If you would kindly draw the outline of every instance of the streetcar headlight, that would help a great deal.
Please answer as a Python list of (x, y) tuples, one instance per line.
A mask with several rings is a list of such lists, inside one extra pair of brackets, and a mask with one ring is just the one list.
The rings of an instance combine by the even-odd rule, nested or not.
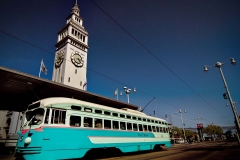
[(31, 142), (31, 137), (27, 137), (26, 139), (25, 137), (24, 143), (26, 144), (30, 144)]

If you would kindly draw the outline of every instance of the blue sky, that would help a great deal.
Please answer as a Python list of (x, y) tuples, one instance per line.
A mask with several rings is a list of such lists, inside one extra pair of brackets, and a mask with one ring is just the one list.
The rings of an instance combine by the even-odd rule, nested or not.
[[(89, 48), (87, 69), (88, 91), (112, 98), (115, 90), (123, 91), (124, 86), (131, 88), (136, 87), (137, 93), (130, 93), (130, 103), (143, 107), (152, 99), (156, 97), (143, 112), (149, 115), (156, 111), (158, 117), (165, 118), (165, 114), (172, 115), (173, 124), (180, 127), (181, 125), (180, 115), (174, 113), (180, 109), (188, 111), (183, 116), (186, 127), (195, 127), (197, 122), (193, 120), (202, 116), (204, 125), (210, 122), (220, 125), (233, 125), (233, 114), (230, 106), (225, 105), (228, 101), (221, 97), (225, 90), (218, 68), (210, 68), (208, 73), (203, 72), (203, 65), (213, 65), (217, 62), (224, 62), (233, 56), (238, 63), (240, 59), (240, 2), (236, 0), (223, 1), (203, 0), (198, 1), (186, 0), (117, 0), (113, 1), (109, 0), (93, 1), (103, 9), (101, 10), (91, 1), (79, 0), (80, 15), (83, 19), (83, 24), (89, 35)], [(42, 78), (51, 80), (54, 60), (55, 46), (57, 39), (57, 32), (66, 24), (66, 18), (69, 14), (76, 0), (57, 0), (53, 1), (41, 0), (28, 0), (16, 1), (0, 0), (0, 65), (33, 75), (38, 76), (41, 59), (43, 59), (48, 71), (47, 75), (41, 74)], [(233, 101), (240, 102), (240, 71), (240, 64), (233, 66), (228, 62), (222, 67)], [(32, 46), (3, 33), (4, 32), (10, 34), (34, 45), (38, 48)], [(127, 102), (126, 94), (119, 98), (120, 101)], [(236, 103), (236, 107), (240, 113), (240, 103)], [(117, 23), (121, 25), (128, 33), (123, 30)], [(116, 22), (109, 17), (110, 15)]]

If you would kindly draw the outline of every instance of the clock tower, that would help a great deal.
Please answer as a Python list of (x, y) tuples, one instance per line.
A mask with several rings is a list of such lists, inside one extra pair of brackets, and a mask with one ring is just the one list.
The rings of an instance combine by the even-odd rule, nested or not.
[(85, 29), (83, 25), (83, 20), (80, 16), (80, 10), (76, 2), (71, 10), (71, 14), (67, 18), (66, 25), (61, 28), (58, 33), (58, 38), (56, 46), (55, 44), (56, 50), (54, 64), (53, 74), (52, 79), (53, 81), (57, 82), (80, 89), (86, 90), (86, 81), (87, 83), (86, 74), (87, 63), (88, 41), (88, 33)]

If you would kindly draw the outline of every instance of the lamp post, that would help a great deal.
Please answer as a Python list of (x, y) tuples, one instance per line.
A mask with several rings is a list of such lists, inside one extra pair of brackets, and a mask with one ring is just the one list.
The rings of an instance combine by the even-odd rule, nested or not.
[[(129, 95), (131, 91), (132, 90), (126, 87), (123, 87), (126, 94), (127, 94), (128, 104), (129, 102)], [(136, 92), (136, 88), (133, 89), (134, 93)]]
[[(208, 70), (208, 68), (206, 67), (215, 67), (219, 68), (221, 76), (222, 76), (222, 79), (227, 93), (224, 93), (223, 95), (225, 99), (229, 99), (229, 101), (231, 105), (233, 113), (235, 118), (236, 124), (235, 124), (239, 135), (240, 128), (239, 119), (234, 105), (229, 91), (226, 81), (221, 68), (222, 66), (223, 65), (229, 61), (230, 60), (232, 65), (235, 65), (236, 64), (236, 60), (235, 62), (234, 58), (231, 58), (229, 59), (225, 62), (224, 63), (218, 62), (213, 66), (207, 66), (205, 64), (204, 69), (204, 71), (207, 72)], [(240, 145), (240, 141), (238, 137), (238, 145)]]
[[(182, 126), (184, 137), (184, 143), (186, 139), (184, 126), (185, 124), (184, 125), (182, 115), (182, 111), (183, 110), (179, 109), (179, 112), (181, 116)], [(183, 111), (186, 113), (186, 110)], [(177, 114), (177, 112), (174, 113)]]

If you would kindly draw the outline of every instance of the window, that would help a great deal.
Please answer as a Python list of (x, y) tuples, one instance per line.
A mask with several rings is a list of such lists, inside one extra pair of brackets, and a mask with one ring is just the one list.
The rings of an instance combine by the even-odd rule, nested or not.
[(81, 117), (79, 116), (72, 116), (71, 114), (70, 119), (70, 123), (69, 121), (70, 125), (70, 126), (79, 127), (81, 126)]
[(160, 132), (163, 132), (163, 127), (160, 127)]
[(107, 111), (104, 111), (105, 116), (106, 115), (110, 115), (111, 113)]
[(127, 130), (132, 130), (132, 123), (127, 123)]
[(150, 119), (147, 119), (147, 122), (150, 122)]
[(72, 34), (74, 34), (74, 29), (72, 29)]
[(47, 124), (48, 124), (49, 119), (49, 115), (50, 109), (48, 108), (45, 116), (45, 120), (44, 123)]
[(52, 109), (52, 111), (51, 124), (65, 124), (66, 112), (65, 110)]
[(131, 119), (131, 116), (127, 115), (127, 118), (130, 119)]
[(155, 132), (156, 132), (156, 127), (154, 126), (152, 126), (152, 131)]
[(151, 120), (152, 123), (154, 123), (154, 120)]
[(143, 131), (148, 131), (147, 125), (143, 125)]
[(139, 119), (137, 120), (142, 121), (142, 118), (140, 117), (137, 118)]
[(84, 111), (87, 112), (92, 112), (92, 109), (90, 108), (84, 108)]
[(158, 126), (156, 128), (157, 132), (160, 132), (160, 130)]
[(120, 129), (122, 130), (126, 130), (126, 123), (124, 122), (120, 122)]
[(81, 106), (76, 106), (72, 105), (71, 108), (73, 110), (81, 110)]
[(109, 120), (104, 120), (104, 129), (111, 129), (111, 121)]
[(121, 114), (120, 113), (120, 117), (125, 118), (125, 115)]
[(98, 119), (96, 118), (94, 119), (95, 123), (95, 128), (102, 128), (102, 119)]
[(100, 114), (102, 114), (102, 110), (99, 110), (95, 109), (95, 113)]
[(134, 117), (133, 115), (132, 119), (136, 120), (137, 118), (138, 117)]
[(138, 131), (138, 129), (137, 124), (133, 123), (133, 129), (134, 131)]
[(84, 127), (93, 127), (93, 119), (89, 117), (84, 117)]
[(80, 81), (80, 86), (82, 86), (82, 81)]
[(113, 116), (118, 117), (118, 113), (112, 113)]
[(151, 132), (152, 130), (152, 129), (151, 125), (148, 125), (148, 131)]
[(112, 121), (113, 123), (113, 129), (119, 129), (119, 122), (117, 121)]
[(145, 117), (144, 119), (143, 117), (143, 121), (146, 121)]
[(75, 69), (75, 74), (77, 74), (77, 69)]
[(68, 82), (70, 82), (70, 76), (68, 79)]
[(139, 131), (143, 131), (142, 124), (138, 124)]

